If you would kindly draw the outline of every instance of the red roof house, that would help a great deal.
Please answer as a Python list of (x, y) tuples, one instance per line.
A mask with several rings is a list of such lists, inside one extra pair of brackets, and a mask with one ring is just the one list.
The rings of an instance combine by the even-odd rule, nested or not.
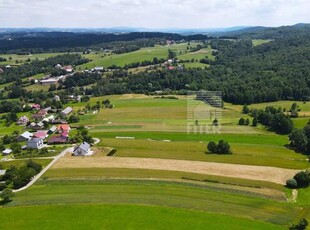
[(49, 132), (45, 130), (40, 130), (42, 131), (37, 131), (34, 135), (34, 137), (43, 139), (43, 140), (49, 135), (47, 133)]

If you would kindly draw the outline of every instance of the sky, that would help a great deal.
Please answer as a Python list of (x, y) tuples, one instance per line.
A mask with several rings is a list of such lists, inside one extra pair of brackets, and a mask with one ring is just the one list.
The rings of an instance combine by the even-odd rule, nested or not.
[(118, 27), (167, 28), (218, 28), (238, 26), (271, 26), (292, 25), (298, 23), (310, 23), (310, 0), (0, 0), (0, 28), (44, 27), (63, 28), (95, 28)]

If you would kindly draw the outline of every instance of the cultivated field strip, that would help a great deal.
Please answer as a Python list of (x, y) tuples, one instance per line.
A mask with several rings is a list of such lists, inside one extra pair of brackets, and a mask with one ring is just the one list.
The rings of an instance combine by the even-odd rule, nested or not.
[(295, 170), (278, 168), (274, 167), (241, 165), (221, 163), (179, 160), (161, 159), (138, 158), (124, 157), (96, 157), (76, 158), (67, 156), (60, 159), (52, 168), (117, 168), (144, 169), (163, 170), (174, 171), (178, 171), (196, 173), (209, 175), (226, 176), (237, 178), (272, 182), (279, 184), (285, 184), (286, 180), (293, 177), (297, 171)]

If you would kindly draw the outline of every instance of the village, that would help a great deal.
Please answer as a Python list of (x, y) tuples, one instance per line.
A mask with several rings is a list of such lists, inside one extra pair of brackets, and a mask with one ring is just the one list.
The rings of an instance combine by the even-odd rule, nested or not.
[[(73, 155), (84, 156), (89, 154), (91, 143), (84, 142), (78, 143), (76, 142), (80, 141), (75, 139), (74, 134), (70, 139), (70, 132), (72, 128), (69, 123), (69, 116), (76, 117), (73, 113), (73, 109), (71, 107), (67, 107), (61, 110), (53, 109), (51, 107), (43, 108), (38, 104), (34, 104), (31, 106), (33, 113), (30, 117), (22, 116), (17, 120), (17, 125), (22, 126), (24, 131), (16, 136), (14, 140), (11, 139), (10, 143), (13, 148), (5, 148), (2, 152), (2, 156), (8, 156), (13, 154), (12, 159), (17, 155), (22, 155), (22, 152), (28, 150), (39, 150), (46, 149), (45, 153), (52, 147), (57, 145), (65, 147), (68, 144), (75, 144), (75, 147), (73, 151)], [(75, 127), (76, 131), (79, 127)], [(7, 159), (5, 157), (2, 161)]]

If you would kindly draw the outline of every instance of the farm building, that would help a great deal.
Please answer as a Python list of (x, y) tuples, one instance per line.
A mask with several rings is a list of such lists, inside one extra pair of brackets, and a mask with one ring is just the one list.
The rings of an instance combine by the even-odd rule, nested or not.
[(73, 111), (71, 107), (68, 107), (66, 108), (60, 112), (60, 115), (64, 117), (68, 115)]
[(59, 78), (50, 78), (46, 79), (40, 80), (40, 84), (45, 85), (56, 84), (59, 80)]
[(22, 126), (23, 125), (27, 125), (28, 121), (29, 123), (29, 118), (27, 116), (23, 116), (21, 117), (20, 117), (17, 123), (18, 125)]
[(38, 149), (42, 148), (43, 146), (43, 139), (39, 138), (35, 138), (30, 140), (27, 142), (27, 148)]
[(90, 144), (86, 143), (88, 142), (84, 142), (82, 143), (74, 149), (73, 154), (75, 156), (83, 156), (87, 155), (90, 151)]
[(12, 154), (12, 150), (7, 148), (8, 149), (6, 149), (2, 152), (3, 156), (4, 154), (5, 156), (10, 154), (11, 152)]
[(16, 142), (21, 142), (30, 140), (32, 138), (33, 134), (27, 131), (23, 133), (16, 139), (18, 141)]

